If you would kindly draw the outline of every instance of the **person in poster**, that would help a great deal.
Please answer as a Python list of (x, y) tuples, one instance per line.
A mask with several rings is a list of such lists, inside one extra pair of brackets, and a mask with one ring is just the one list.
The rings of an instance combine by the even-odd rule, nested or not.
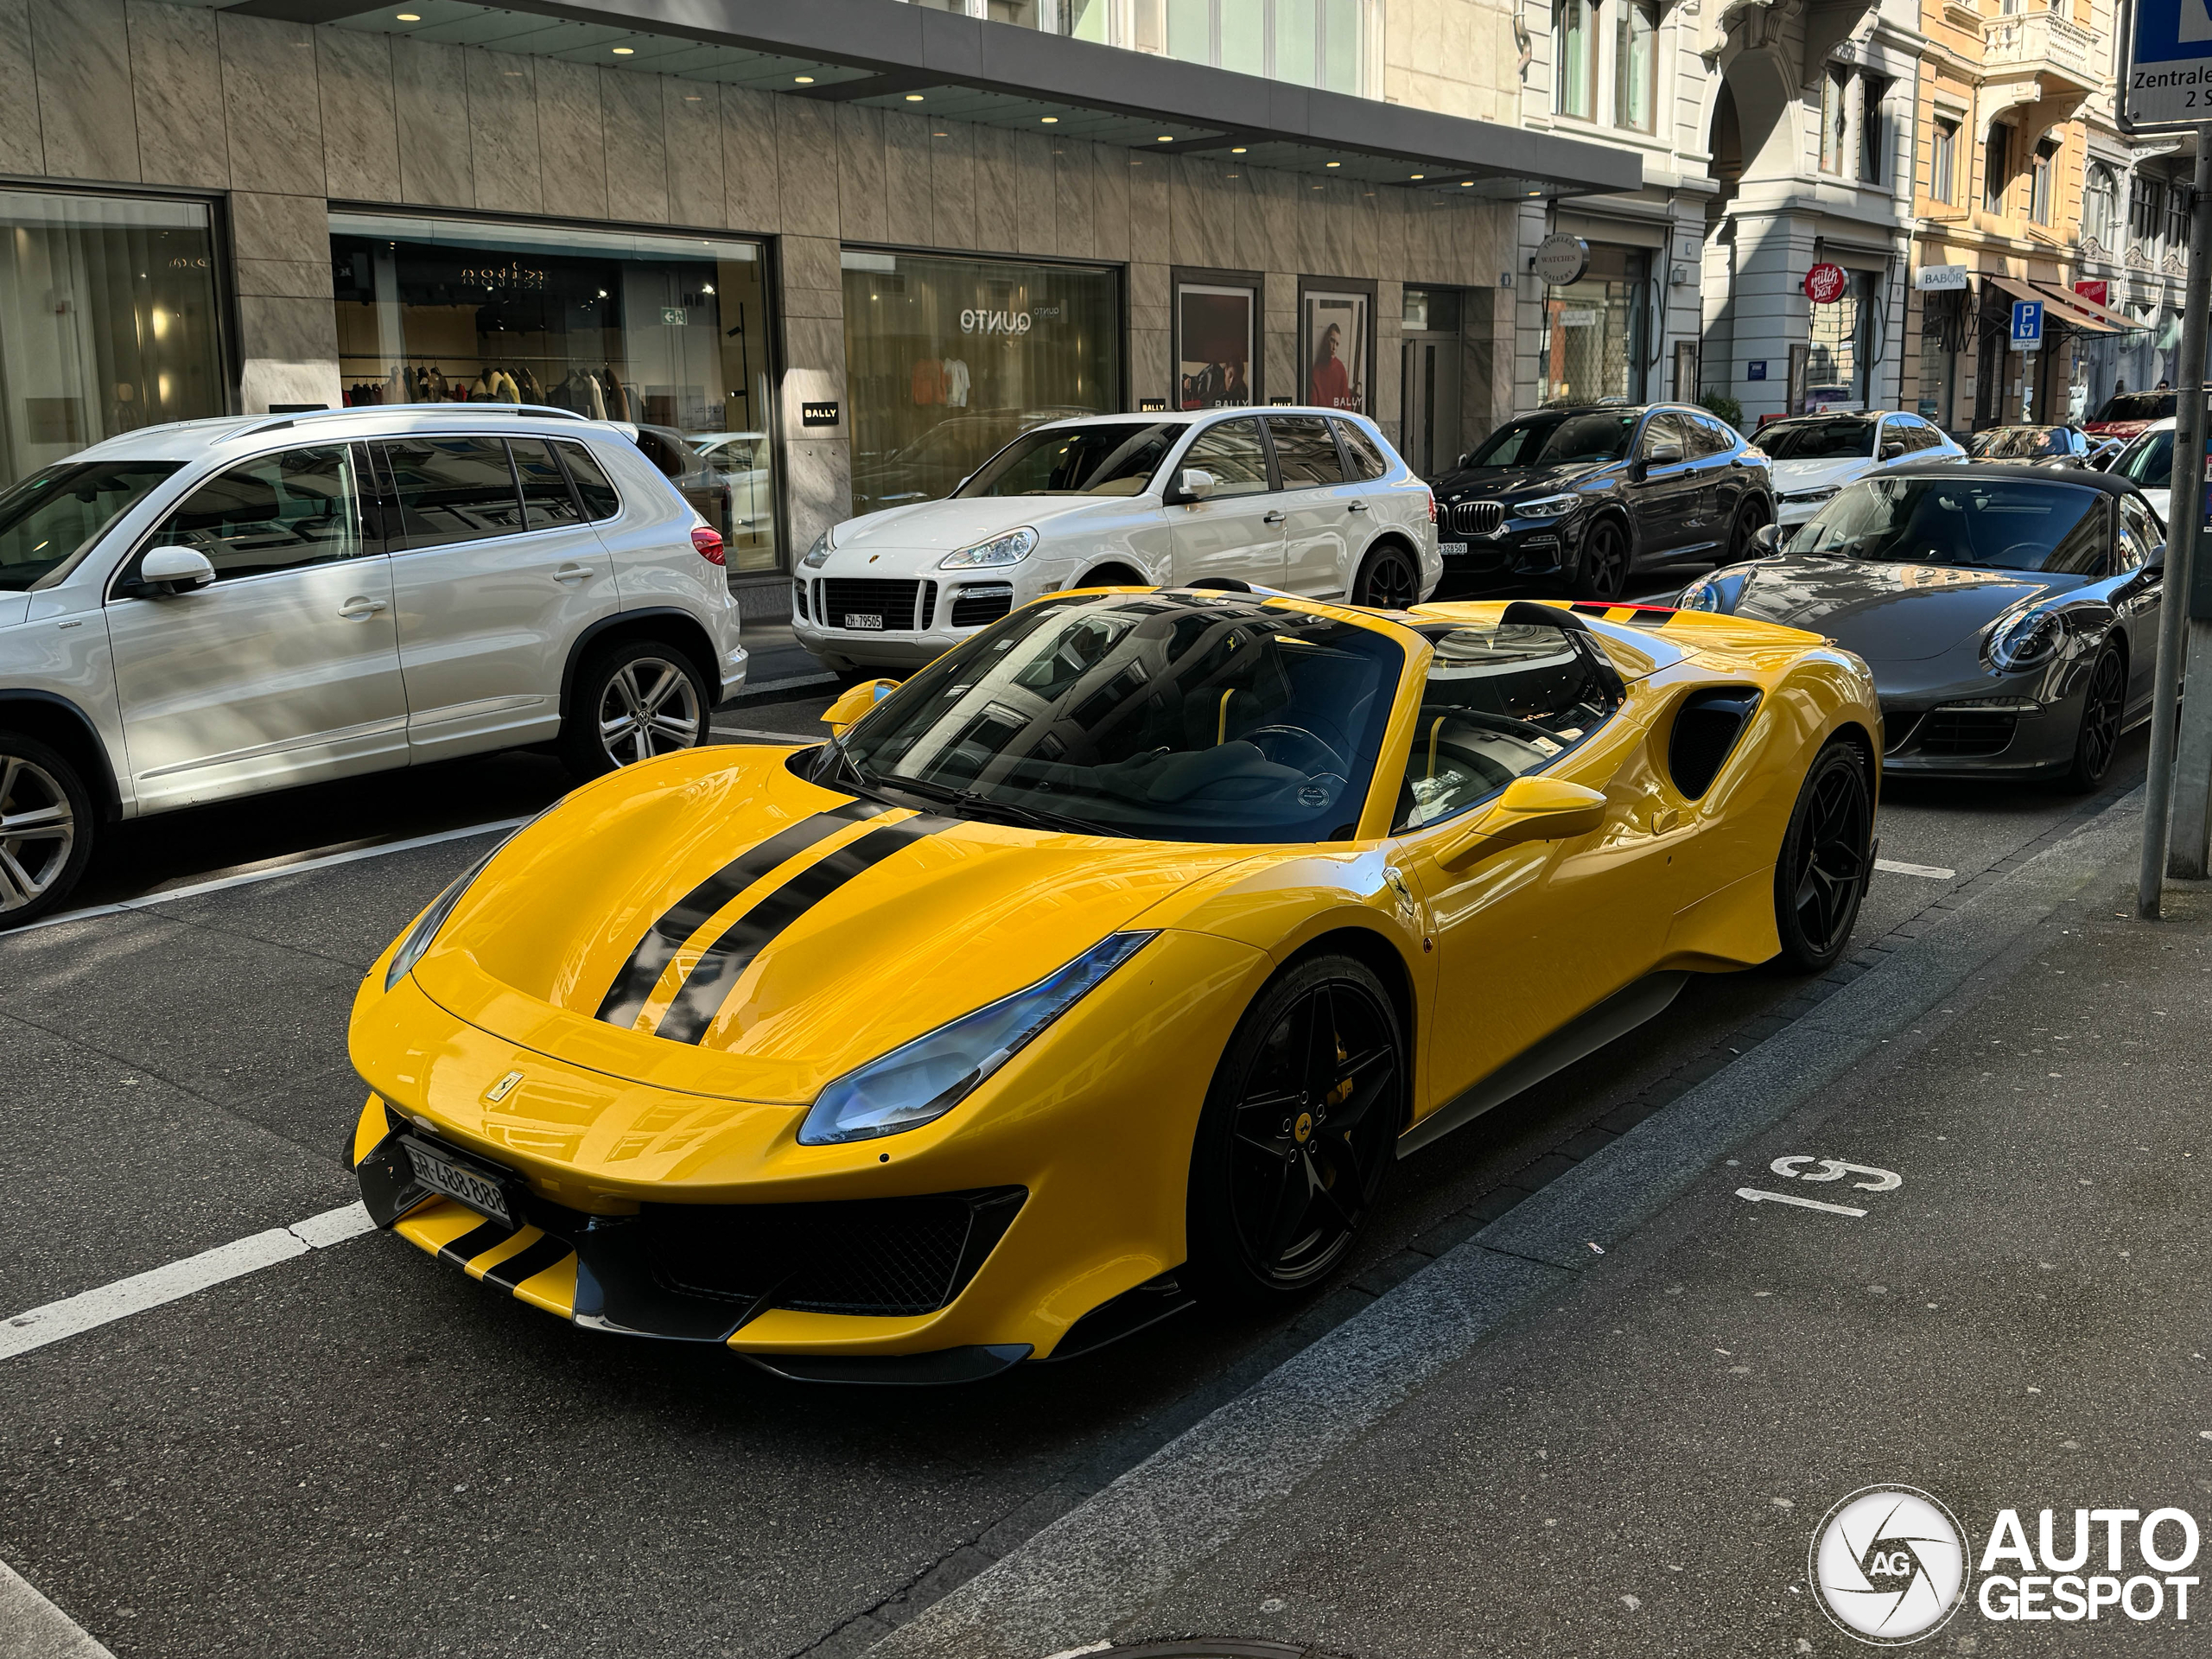
[(1183, 284), (1177, 294), (1179, 408), (1191, 410), (1244, 405), (1252, 402), (1249, 373), (1255, 296), (1250, 289)]
[(1307, 402), (1317, 406), (1360, 412), (1365, 410), (1366, 296), (1357, 295), (1310, 295), (1306, 296), (1306, 320), (1309, 348)]

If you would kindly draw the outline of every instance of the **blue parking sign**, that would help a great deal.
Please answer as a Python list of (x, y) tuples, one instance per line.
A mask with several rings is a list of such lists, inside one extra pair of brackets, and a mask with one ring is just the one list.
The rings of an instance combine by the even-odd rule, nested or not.
[(2016, 350), (2040, 346), (2044, 330), (2044, 303), (2037, 301), (2015, 301), (2012, 309), (2010, 342)]

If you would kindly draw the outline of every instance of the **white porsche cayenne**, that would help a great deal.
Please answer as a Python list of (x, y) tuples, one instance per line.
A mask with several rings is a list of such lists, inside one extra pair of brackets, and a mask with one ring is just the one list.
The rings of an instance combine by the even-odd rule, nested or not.
[(1268, 408), (1099, 416), (1046, 423), (1020, 435), (943, 499), (901, 506), (842, 523), (818, 538), (795, 573), (793, 630), (800, 643), (832, 669), (918, 667), (1014, 607), (1050, 592), (1093, 585), (1187, 585), (1219, 580), (1393, 609), (1419, 601), (1442, 577), (1432, 493), (1365, 417), (1317, 408)]

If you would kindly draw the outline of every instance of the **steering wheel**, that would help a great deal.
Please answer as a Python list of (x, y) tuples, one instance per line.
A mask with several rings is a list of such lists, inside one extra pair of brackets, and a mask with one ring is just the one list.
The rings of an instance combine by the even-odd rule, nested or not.
[(1285, 725), (1262, 726), (1241, 734), (1243, 741), (1255, 744), (1271, 763), (1305, 772), (1310, 776), (1348, 774), (1349, 768), (1342, 756), (1327, 743), (1304, 728)]

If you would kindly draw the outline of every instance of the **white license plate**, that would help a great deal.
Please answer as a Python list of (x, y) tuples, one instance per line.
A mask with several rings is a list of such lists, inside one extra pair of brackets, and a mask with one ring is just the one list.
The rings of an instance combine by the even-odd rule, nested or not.
[(1468, 545), (1465, 542), (1449, 541), (1440, 543), (1440, 551), (1442, 556), (1447, 557), (1465, 556), (1468, 550)]
[(517, 1224), (503, 1184), (453, 1160), (418, 1141), (410, 1139), (403, 1142), (417, 1180), (425, 1186), (458, 1202), (478, 1213), (511, 1226)]
[(883, 616), (880, 613), (847, 613), (842, 616), (842, 626), (849, 630), (881, 631), (884, 627)]

